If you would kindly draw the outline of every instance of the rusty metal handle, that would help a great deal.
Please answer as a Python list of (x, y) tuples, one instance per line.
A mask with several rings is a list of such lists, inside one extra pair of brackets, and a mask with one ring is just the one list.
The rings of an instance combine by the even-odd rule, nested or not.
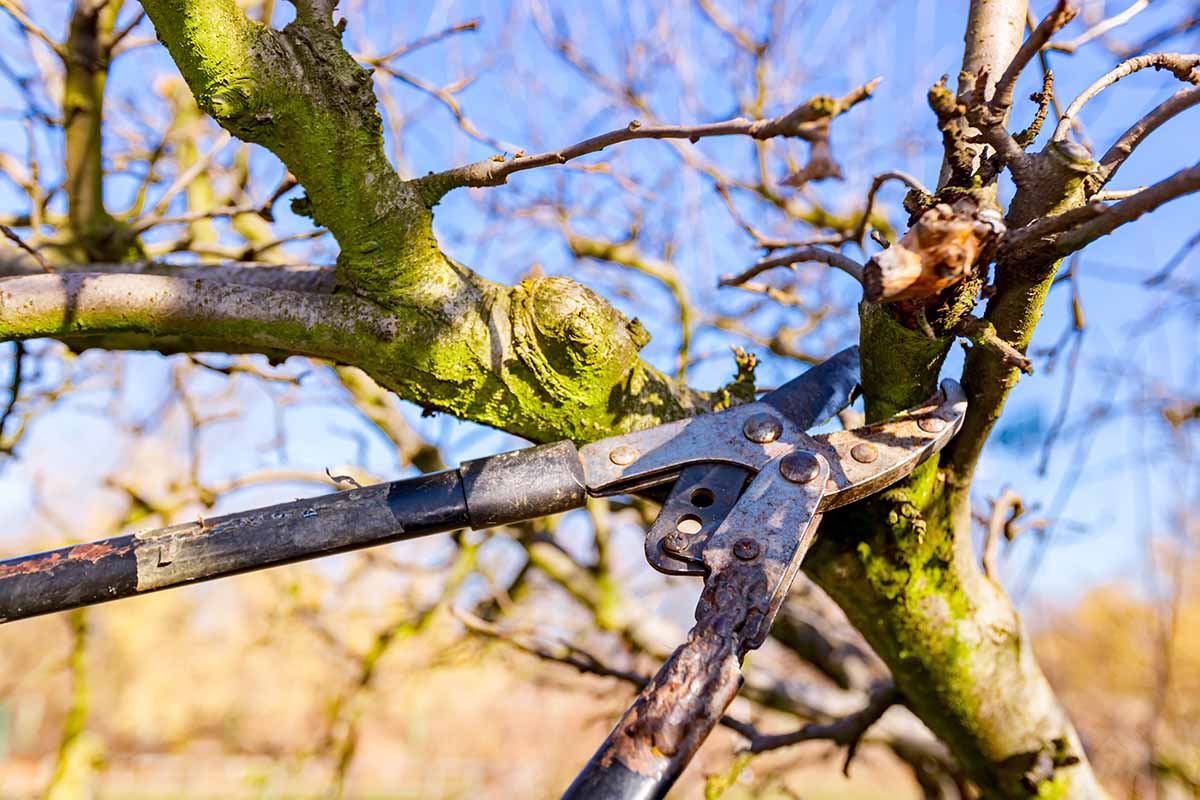
[(761, 567), (740, 563), (709, 578), (697, 608), (697, 622), (686, 641), (672, 655), (649, 682), (563, 796), (565, 800), (646, 800), (665, 796), (734, 699), (742, 682), (740, 668), (742, 657), (751, 644), (768, 599)]
[(564, 800), (648, 800), (665, 796), (719, 720), (741, 686), (740, 657), (735, 643), (718, 637), (710, 630), (691, 635), (688, 642), (678, 648), (643, 690), (563, 796)]

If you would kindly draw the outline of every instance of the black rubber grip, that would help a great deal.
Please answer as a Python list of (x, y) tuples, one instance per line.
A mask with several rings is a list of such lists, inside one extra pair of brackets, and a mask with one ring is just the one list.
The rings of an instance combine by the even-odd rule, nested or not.
[(514, 451), (463, 463), (460, 468), (470, 523), (473, 528), (484, 528), (531, 519), (580, 507), (586, 503), (587, 495), (583, 467), (575, 445), (568, 440)]

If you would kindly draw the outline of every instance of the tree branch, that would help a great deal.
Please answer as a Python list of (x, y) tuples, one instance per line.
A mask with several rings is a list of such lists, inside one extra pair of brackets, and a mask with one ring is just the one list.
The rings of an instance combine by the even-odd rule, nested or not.
[(1160, 126), (1183, 111), (1200, 103), (1200, 88), (1183, 88), (1152, 110), (1126, 130), (1100, 159), (1100, 166), (1095, 177), (1089, 182), (1089, 189), (1095, 191), (1110, 182), (1120, 167), (1131, 154), (1135, 148)]
[(1038, 25), (1025, 41), (1010, 62), (996, 84), (990, 104), (995, 112), (1006, 112), (1012, 105), (1014, 89), (1018, 78), (1024, 69), (1055, 33), (1071, 21), (1078, 14), (1078, 9), (1070, 6), (1068, 0), (1058, 0), (1054, 8)]
[(150, 275), (74, 273), (0, 278), (0, 339), (9, 340), (48, 337), (86, 343), (96, 338), (116, 334), (131, 334), (143, 345), (159, 340), (187, 343), (187, 348), (277, 354), (302, 354), (338, 360), (361, 357), (363, 348), (356, 340), (367, 335), (385, 341), (396, 338), (395, 321), (380, 309), (356, 298), (235, 285), (206, 280)]
[(1037, 257), (1044, 260), (1061, 258), (1112, 232), (1122, 225), (1132, 221), (1174, 199), (1200, 190), (1200, 162), (1192, 167), (1181, 170), (1173, 175), (1116, 203), (1090, 219), (1066, 230), (1042, 239), (1036, 251)]
[(745, 136), (760, 140), (778, 137), (790, 137), (812, 140), (823, 135), (822, 126), (870, 96), (878, 83), (877, 79), (836, 100), (826, 97), (815, 98), (778, 117), (759, 120), (739, 118), (718, 122), (688, 126), (678, 125), (643, 125), (635, 119), (625, 127), (581, 141), (560, 150), (532, 155), (519, 154), (510, 160), (501, 156), (429, 175), (414, 181), (428, 200), (435, 201), (452, 189), (460, 187), (487, 187), (503, 185), (512, 173), (552, 165), (559, 165), (576, 158), (600, 151), (614, 144), (641, 139), (685, 139), (695, 142), (703, 138), (725, 136)]
[(1167, 69), (1181, 81), (1200, 85), (1200, 74), (1195, 69), (1200, 63), (1200, 54), (1156, 53), (1136, 57), (1126, 60), (1085, 89), (1067, 108), (1060, 119), (1053, 136), (1055, 140), (1065, 139), (1070, 131), (1072, 123), (1084, 106), (1105, 89), (1125, 77), (1152, 66), (1157, 70)]
[(893, 686), (887, 685), (872, 692), (868, 704), (859, 711), (828, 723), (809, 723), (794, 731), (785, 734), (759, 735), (753, 737), (747, 749), (751, 753), (760, 753), (812, 740), (829, 740), (848, 748), (842, 772), (848, 775), (850, 765), (862, 739), (872, 725), (876, 723), (889, 708), (901, 701), (899, 694)]
[(863, 279), (863, 267), (852, 259), (837, 252), (818, 247), (803, 247), (768, 258), (759, 260), (751, 267), (738, 275), (724, 276), (719, 281), (719, 286), (738, 286), (769, 270), (785, 266), (791, 268), (797, 263), (810, 262), (822, 263), (842, 271), (861, 283)]
[(1136, 0), (1131, 5), (1121, 12), (1100, 21), (1072, 40), (1066, 42), (1046, 44), (1046, 49), (1070, 54), (1085, 44), (1125, 24), (1150, 5), (1150, 0)]

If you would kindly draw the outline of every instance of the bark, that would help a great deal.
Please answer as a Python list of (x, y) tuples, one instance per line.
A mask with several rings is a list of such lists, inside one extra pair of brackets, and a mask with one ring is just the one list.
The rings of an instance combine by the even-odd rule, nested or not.
[[(1019, 373), (994, 351), (979, 347), (972, 349), (963, 378), (970, 400), (967, 425), (940, 460), (925, 464), (908, 482), (828, 518), (804, 568), (840, 605), (887, 664), (908, 706), (949, 746), (986, 798), (1042, 796), (1092, 798), (1102, 795), (1072, 726), (1037, 664), (1022, 622), (1002, 588), (982, 574), (971, 540), (969, 485), (978, 453)], [(868, 419), (879, 419), (930, 394), (953, 336), (932, 341), (889, 307), (862, 305), (861, 344)], [(978, 72), (987, 72), (990, 83), (1000, 76), (1019, 46), (1026, 15), (1025, 0), (975, 0), (971, 3), (959, 95), (972, 90)], [(997, 267), (997, 291), (986, 316), (1002, 339), (1024, 353), (1053, 273), (1033, 281), (1016, 280), (1005, 264)], [(1022, 198), (1009, 215), (1010, 225), (1074, 204), (1072, 169), (1049, 170), (1038, 186), (1041, 208)], [(946, 331), (968, 312), (980, 285), (969, 281), (938, 313), (932, 324)]]

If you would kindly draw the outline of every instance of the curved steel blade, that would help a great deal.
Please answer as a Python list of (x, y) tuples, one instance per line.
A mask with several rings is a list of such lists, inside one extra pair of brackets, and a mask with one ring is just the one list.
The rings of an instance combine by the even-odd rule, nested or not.
[(800, 429), (804, 430), (826, 421), (850, 404), (856, 395), (860, 378), (859, 349), (855, 346), (841, 351), (760, 399), (786, 416)]

